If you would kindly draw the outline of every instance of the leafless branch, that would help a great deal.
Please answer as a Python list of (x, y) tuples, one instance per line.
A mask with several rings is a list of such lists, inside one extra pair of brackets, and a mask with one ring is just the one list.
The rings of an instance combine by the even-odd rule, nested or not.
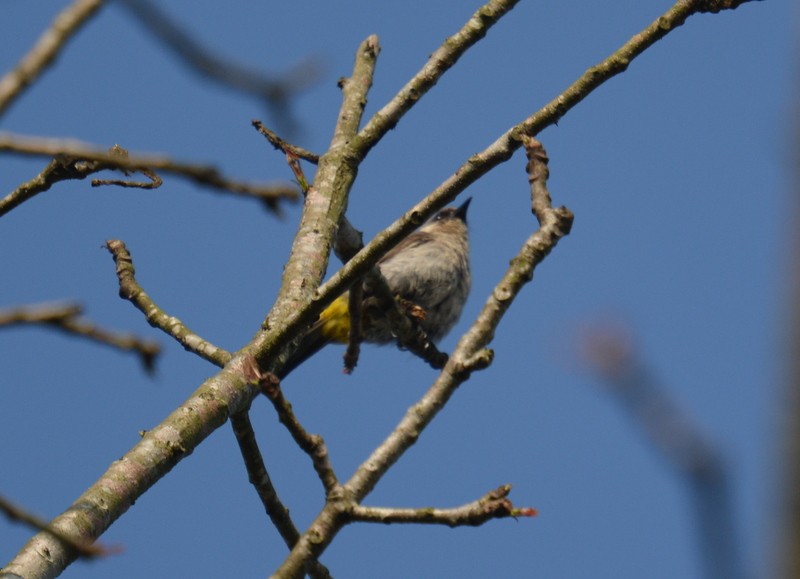
[[(132, 258), (124, 243), (118, 240), (109, 240), (106, 245), (114, 260), (120, 287), (120, 296), (129, 301), (143, 313), (150, 324), (176, 339), (185, 349), (221, 367), (225, 366), (232, 358), (231, 353), (215, 346), (190, 330), (176, 317), (168, 315), (160, 309), (136, 281)], [(268, 515), (290, 549), (295, 545), (299, 534), (271, 481), (262, 456), (246, 409), (231, 415), (231, 424), (239, 446), (250, 480), (263, 504)], [(320, 579), (329, 576), (324, 566), (317, 562), (309, 563), (309, 574)]]
[(290, 102), (298, 93), (316, 84), (321, 76), (321, 67), (316, 60), (308, 60), (297, 65), (287, 73), (278, 78), (217, 55), (210, 49), (193, 37), (155, 3), (148, 0), (122, 0), (122, 3), (139, 22), (158, 39), (171, 49), (190, 68), (205, 78), (237, 91), (254, 97), (267, 107), (275, 121), (281, 123), (287, 131), (292, 132), (297, 126), (291, 114)]
[(166, 156), (144, 154), (122, 155), (115, 149), (103, 150), (79, 141), (26, 136), (0, 132), (0, 152), (7, 152), (27, 156), (56, 157), (40, 176), (19, 188), (0, 202), (0, 215), (39, 192), (46, 190), (55, 182), (65, 179), (82, 179), (89, 174), (106, 169), (129, 171), (154, 172), (158, 171), (174, 174), (215, 190), (256, 198), (272, 211), (278, 212), (280, 201), (296, 201), (299, 197), (296, 188), (286, 184), (249, 184), (225, 177), (215, 167), (176, 161)]
[(327, 447), (321, 436), (308, 433), (299, 421), (294, 413), (291, 404), (287, 401), (280, 388), (280, 380), (273, 374), (267, 373), (262, 376), (260, 383), (262, 392), (273, 405), (280, 421), (287, 429), (297, 444), (311, 459), (315, 470), (328, 495), (339, 485), (338, 480), (329, 458)]
[(502, 518), (531, 517), (537, 514), (536, 510), (531, 508), (515, 508), (508, 498), (512, 485), (504, 485), (489, 492), (477, 500), (455, 508), (441, 509), (427, 507), (410, 509), (402, 508), (371, 507), (360, 505), (355, 505), (349, 513), (353, 521), (389, 524), (403, 523), (408, 524), (437, 524), (451, 527), (464, 526), (479, 526), (490, 520)]
[(272, 145), (275, 149), (286, 153), (290, 153), (296, 157), (307, 161), (313, 164), (319, 163), (319, 155), (300, 147), (287, 142), (267, 127), (259, 119), (253, 119), (252, 124)]
[(150, 325), (161, 330), (176, 340), (187, 350), (219, 366), (224, 366), (231, 358), (230, 353), (216, 346), (190, 330), (177, 318), (169, 315), (160, 308), (140, 286), (135, 278), (135, 271), (130, 253), (124, 243), (119, 240), (107, 240), (106, 247), (114, 259), (120, 287), (119, 291), (120, 297), (129, 301), (144, 314), (147, 321)]
[[(295, 340), (333, 298), (325, 304), (317, 303), (315, 293), (328, 265), (330, 251), (345, 210), (348, 194), (356, 175), (358, 160), (353, 158), (352, 141), (359, 127), (380, 49), (377, 36), (372, 35), (359, 44), (352, 76), (340, 82), (343, 99), (331, 144), (327, 152), (320, 158), (313, 185), (308, 189), (299, 228), (287, 263), (284, 269), (281, 288), (276, 302), (262, 325), (263, 328), (275, 328), (282, 339), (275, 340), (272, 332), (264, 332), (255, 338), (249, 349), (263, 370), (280, 370), (281, 359), (277, 356), (282, 352), (287, 355), (286, 345), (289, 340)], [(304, 284), (295, 283), (303, 278)]]
[(721, 453), (709, 438), (675, 401), (636, 355), (630, 335), (608, 325), (596, 328), (587, 335), (584, 352), (598, 375), (609, 385), (609, 390), (639, 427), (647, 441), (658, 451), (672, 469), (686, 482), (697, 524), (699, 540), (707, 577), (711, 579), (737, 579), (745, 576), (737, 543), (729, 475)]
[(151, 374), (154, 370), (155, 362), (162, 349), (158, 343), (140, 338), (134, 335), (114, 332), (104, 329), (80, 317), (83, 312), (82, 306), (75, 304), (41, 304), (33, 306), (29, 306), (0, 310), (0, 327), (8, 327), (27, 324), (44, 325), (74, 335), (80, 336), (101, 344), (109, 346), (124, 351), (131, 351), (138, 355), (145, 371)]
[(35, 82), (46, 68), (52, 65), (67, 43), (74, 35), (97, 11), (104, 4), (103, 0), (76, 0), (60, 13), (51, 25), (42, 35), (33, 47), (14, 68), (0, 78), (0, 117), (23, 92), (26, 88)]
[(516, 5), (519, 0), (490, 0), (476, 11), (464, 26), (433, 52), (424, 66), (393, 98), (370, 119), (359, 133), (364, 156), (389, 130), (394, 128), (399, 121), (438, 81), (466, 52), (472, 46), (485, 36), (490, 29), (495, 24)]
[[(250, 483), (254, 486), (271, 521), (280, 534), (289, 550), (295, 545), (300, 535), (290, 516), (289, 511), (278, 496), (265, 465), (262, 455), (257, 443), (248, 412), (241, 412), (231, 416), (231, 424), (247, 469)], [(307, 565), (306, 572), (314, 579), (323, 579), (330, 578), (330, 574), (327, 568), (318, 561), (312, 561)]]
[(31, 528), (48, 533), (72, 549), (81, 557), (88, 559), (103, 557), (120, 553), (122, 549), (116, 546), (107, 547), (78, 538), (73, 537), (54, 528), (45, 520), (29, 512), (0, 495), (0, 510), (9, 520), (19, 522)]
[[(101, 167), (99, 163), (86, 162), (79, 159), (58, 156), (51, 161), (44, 170), (35, 177), (19, 186), (5, 197), (0, 200), (0, 217), (4, 215), (22, 203), (43, 192), (48, 190), (58, 182), (66, 180), (81, 180), (92, 174), (109, 167)], [(152, 173), (151, 182), (147, 188), (151, 188), (160, 184), (160, 179)], [(113, 184), (126, 184), (126, 186), (139, 186), (138, 184), (122, 181), (117, 181)], [(93, 181), (92, 185), (106, 184)]]

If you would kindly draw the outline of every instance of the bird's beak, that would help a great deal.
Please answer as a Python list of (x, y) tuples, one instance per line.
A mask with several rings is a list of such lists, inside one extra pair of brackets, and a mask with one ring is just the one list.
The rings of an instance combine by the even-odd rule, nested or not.
[(455, 216), (462, 220), (465, 224), (467, 221), (466, 217), (468, 208), (472, 200), (471, 196), (460, 206), (456, 209)]

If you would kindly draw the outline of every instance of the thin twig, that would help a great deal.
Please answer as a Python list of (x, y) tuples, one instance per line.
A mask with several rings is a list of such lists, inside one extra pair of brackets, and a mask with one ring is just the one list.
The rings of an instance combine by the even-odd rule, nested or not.
[[(104, 150), (79, 141), (26, 136), (8, 133), (0, 133), (0, 151), (29, 156), (66, 158), (68, 163), (81, 169), (80, 162), (93, 163), (98, 164), (82, 169), (94, 172), (104, 169), (112, 169), (132, 171), (161, 171), (179, 176), (213, 189), (248, 197), (254, 197), (261, 201), (271, 210), (277, 212), (281, 201), (296, 201), (299, 196), (297, 191), (293, 186), (285, 184), (250, 184), (224, 177), (214, 166), (179, 162), (165, 156), (142, 154), (121, 155), (111, 150)], [(5, 203), (12, 203), (7, 196)], [(83, 178), (77, 176), (67, 178)]]
[[(160, 187), (163, 183), (162, 179), (154, 172), (149, 169), (141, 169), (140, 171), (149, 181), (133, 181), (117, 179), (93, 179), (91, 182), (92, 187), (96, 187), (108, 185), (113, 185), (130, 188), (153, 189)], [(130, 157), (128, 151), (117, 145), (115, 145), (108, 150), (112, 154), (126, 158)], [(100, 163), (79, 163), (82, 165), (92, 166), (98, 171), (104, 168)], [(130, 171), (124, 170), (125, 175), (129, 177)]]
[(83, 314), (83, 308), (80, 304), (74, 303), (56, 304), (47, 303), (33, 306), (26, 306), (0, 310), (0, 327), (28, 324), (46, 324), (59, 323), (66, 319), (73, 318)]
[(273, 131), (268, 128), (259, 119), (253, 119), (252, 124), (272, 145), (275, 149), (286, 153), (290, 153), (296, 157), (307, 161), (316, 165), (319, 161), (319, 155), (298, 146), (289, 143), (280, 137)]
[(291, 405), (286, 399), (280, 387), (280, 380), (273, 374), (267, 373), (262, 376), (260, 383), (262, 392), (273, 405), (280, 421), (287, 429), (298, 446), (311, 458), (313, 466), (328, 495), (339, 486), (338, 480), (330, 461), (326, 444), (321, 436), (314, 434), (308, 433), (299, 421), (294, 413)]
[(430, 507), (416, 508), (391, 508), (356, 505), (350, 511), (351, 521), (387, 524), (437, 524), (451, 527), (466, 526), (479, 526), (493, 519), (528, 517), (536, 516), (537, 512), (534, 508), (515, 508), (508, 498), (512, 485), (504, 485), (487, 493), (479, 499), (458, 507), (447, 509), (439, 509)]
[(67, 43), (74, 35), (97, 11), (104, 4), (103, 0), (76, 0), (62, 11), (47, 30), (42, 35), (33, 47), (13, 69), (0, 78), (0, 117), (4, 114), (9, 107), (23, 92), (26, 88), (35, 82), (46, 68), (52, 65)]
[(161, 351), (161, 346), (156, 342), (140, 338), (132, 334), (113, 332), (102, 328), (80, 317), (83, 312), (82, 306), (75, 304), (41, 304), (34, 306), (29, 306), (0, 310), (0, 327), (9, 327), (17, 325), (30, 324), (44, 325), (72, 335), (76, 335), (119, 350), (133, 352), (138, 355), (145, 371), (151, 374), (154, 370), (156, 360)]
[(70, 317), (62, 322), (50, 322), (49, 325), (74, 335), (82, 336), (123, 351), (131, 351), (138, 355), (145, 371), (150, 374), (154, 373), (156, 361), (161, 352), (161, 346), (156, 342), (149, 340), (144, 340), (132, 334), (120, 334), (103, 329), (85, 320)]
[(150, 325), (163, 331), (177, 341), (187, 350), (221, 367), (225, 365), (231, 358), (231, 354), (223, 349), (216, 346), (190, 330), (178, 318), (169, 315), (156, 305), (150, 297), (139, 285), (135, 278), (135, 271), (130, 253), (124, 243), (119, 240), (107, 240), (106, 247), (113, 257), (119, 282), (119, 296), (129, 301), (144, 314), (147, 321)]
[(0, 495), (0, 510), (9, 520), (19, 522), (39, 531), (43, 531), (52, 535), (72, 549), (82, 558), (90, 559), (112, 555), (122, 552), (122, 548), (118, 546), (105, 547), (101, 545), (73, 537), (52, 527), (47, 521), (29, 512)]
[[(295, 545), (300, 535), (290, 516), (289, 512), (278, 496), (265, 465), (261, 452), (258, 446), (248, 412), (241, 412), (231, 416), (231, 424), (247, 469), (250, 483), (254, 486), (268, 516), (290, 550)], [(305, 571), (314, 579), (323, 579), (330, 578), (330, 574), (327, 568), (318, 561), (312, 561)]]
[(54, 159), (34, 178), (20, 185), (6, 196), (0, 200), (0, 217), (36, 195), (48, 190), (55, 184), (64, 180), (83, 179), (96, 171), (90, 164), (77, 162), (73, 158), (59, 157)]
[(317, 60), (307, 60), (296, 65), (280, 77), (273, 77), (261, 71), (219, 56), (182, 28), (180, 24), (171, 18), (155, 3), (148, 0), (122, 0), (122, 4), (138, 19), (143, 26), (168, 47), (193, 70), (204, 77), (236, 91), (255, 97), (269, 109), (275, 121), (282, 124), (286, 131), (292, 132), (297, 128), (291, 112), (290, 103), (297, 94), (316, 84), (321, 77), (321, 68)]

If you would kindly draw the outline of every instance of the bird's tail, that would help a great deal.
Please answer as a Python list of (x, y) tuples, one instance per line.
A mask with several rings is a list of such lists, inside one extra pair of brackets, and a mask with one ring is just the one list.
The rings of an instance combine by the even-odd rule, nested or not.
[(345, 343), (349, 340), (350, 322), (348, 303), (348, 294), (346, 293), (332, 302), (322, 313), (318, 319), (309, 329), (303, 338), (295, 352), (290, 356), (279, 375), (281, 379), (286, 377), (289, 373), (329, 343)]

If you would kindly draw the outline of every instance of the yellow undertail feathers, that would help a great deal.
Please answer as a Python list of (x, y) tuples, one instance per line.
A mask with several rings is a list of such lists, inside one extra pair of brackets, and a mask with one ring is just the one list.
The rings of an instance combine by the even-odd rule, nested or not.
[(321, 333), (330, 341), (340, 343), (347, 343), (349, 338), (350, 326), (350, 322), (348, 302), (348, 294), (341, 295), (323, 311), (317, 323), (320, 327)]

